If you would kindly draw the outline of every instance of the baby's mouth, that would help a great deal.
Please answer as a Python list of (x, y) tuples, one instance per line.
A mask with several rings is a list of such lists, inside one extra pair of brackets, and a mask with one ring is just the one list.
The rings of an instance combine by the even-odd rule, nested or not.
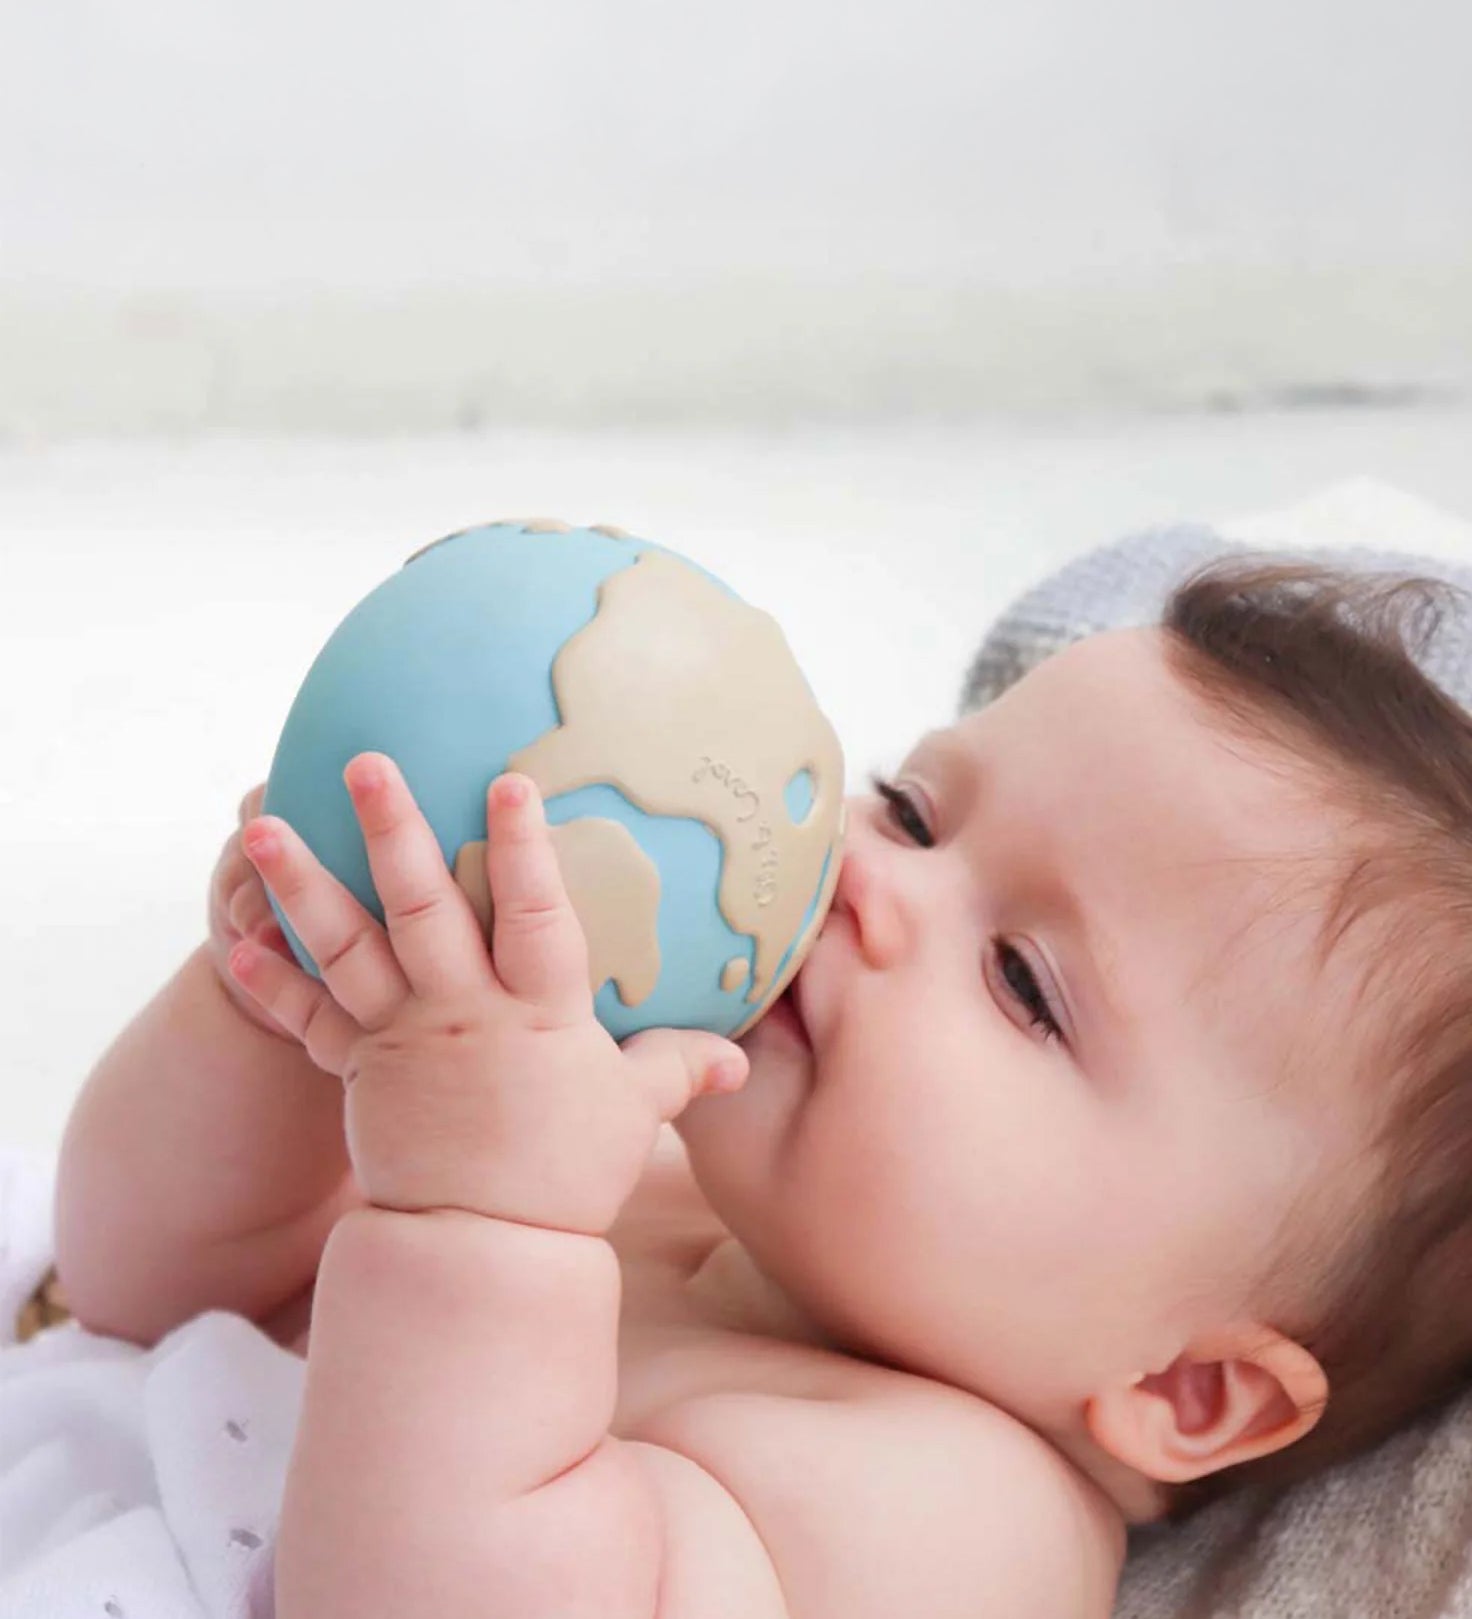
[(791, 981), (761, 1021), (772, 1023), (786, 1037), (811, 1050), (811, 1041), (801, 1009), (798, 993), (800, 974)]

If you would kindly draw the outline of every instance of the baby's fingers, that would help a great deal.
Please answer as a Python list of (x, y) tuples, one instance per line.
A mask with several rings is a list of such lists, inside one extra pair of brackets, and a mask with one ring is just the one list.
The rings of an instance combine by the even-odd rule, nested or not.
[(232, 977), (283, 1029), (300, 1042), (318, 1067), (341, 1078), (345, 1072), (351, 1047), (363, 1036), (360, 1027), (335, 1001), (327, 989), (268, 948), (249, 940), (242, 940), (231, 951), (228, 959)]
[(239, 936), (248, 936), (274, 918), (265, 887), (242, 851), (225, 872), (225, 881), (230, 885), (226, 914), (228, 922)]
[(341, 882), (326, 870), (289, 823), (268, 815), (248, 824), (242, 835), (246, 853), (317, 966), (332, 998), (362, 1027), (376, 1030), (391, 1016), (408, 992), (406, 981), (385, 931)]
[(244, 794), (238, 808), (239, 825), (226, 841), (211, 874), (207, 904), (209, 929), (217, 938), (233, 940), (233, 936), (247, 936), (273, 919), (269, 901), (257, 873), (244, 853), (240, 829), (258, 814), (265, 792), (265, 782)]
[(238, 808), (238, 819), (240, 827), (244, 827), (246, 823), (259, 815), (264, 798), (267, 784), (263, 781), (251, 789), (244, 795)]
[(657, 1028), (641, 1031), (620, 1044), (631, 1077), (647, 1097), (662, 1123), (674, 1120), (697, 1095), (735, 1091), (743, 1086), (750, 1070), (750, 1061), (744, 1049), (720, 1036), (701, 1030)]
[(566, 890), (538, 788), (529, 776), (509, 773), (494, 780), (488, 794), (487, 874), (493, 904), (492, 955), (497, 976), (512, 994), (568, 1022), (593, 1015), (587, 938)]
[(374, 886), (383, 905), (387, 933), (398, 968), (409, 986), (426, 999), (440, 1000), (488, 988), (491, 982), (484, 938), (468, 900), (457, 886), (438, 843), (397, 764), (386, 755), (367, 753), (355, 756), (343, 773), (363, 835)]

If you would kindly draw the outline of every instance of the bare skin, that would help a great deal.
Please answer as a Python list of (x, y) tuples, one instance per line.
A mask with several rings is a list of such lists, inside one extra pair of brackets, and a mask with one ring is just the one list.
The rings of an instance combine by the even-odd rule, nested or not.
[[(722, 1476), (746, 1474), (745, 1500), (751, 1504), (788, 1472), (803, 1443), (801, 1424), (790, 1419), (811, 1402), (889, 1401), (892, 1388), (905, 1415), (895, 1440), (921, 1443), (931, 1421), (918, 1413), (930, 1385), (907, 1374), (853, 1356), (831, 1342), (778, 1292), (733, 1259), (732, 1238), (701, 1193), (678, 1135), (666, 1128), (642, 1180), (608, 1236), (619, 1256), (623, 1284), (618, 1357), (618, 1400), (609, 1432), (624, 1440), (660, 1445), (680, 1431), (682, 1416), (716, 1397), (741, 1391), (776, 1399), (766, 1406), (773, 1444), (754, 1448), (751, 1409), (716, 1410), (703, 1421), (701, 1460)], [(1108, 1619), (1126, 1552), (1123, 1520), (1111, 1501), (1029, 1430), (999, 1409), (968, 1398), (966, 1443), (979, 1465), (1003, 1490), (1018, 1475), (1022, 1450), (1038, 1490), (1051, 1494), (1068, 1529), (1054, 1550), (1068, 1572), (1067, 1595), (1055, 1609), (1040, 1586), (1018, 1594), (1022, 1606), (1009, 1608), (1000, 1569), (990, 1582), (998, 1614), (1056, 1612), (1059, 1619)], [(258, 1324), (275, 1342), (309, 1359), (313, 1284)], [(915, 1512), (939, 1523), (975, 1512), (977, 1502), (953, 1499), (924, 1476), (915, 1478), (909, 1501)], [(954, 1394), (936, 1388), (933, 1421), (952, 1430), (958, 1425)], [(697, 1541), (684, 1548), (689, 1562), (721, 1561), (722, 1536), (713, 1530), (709, 1547)], [(814, 1536), (814, 1558), (831, 1557), (847, 1526), (833, 1524), (831, 1541)], [(875, 1468), (904, 1466), (872, 1440), (865, 1448)], [(348, 1194), (346, 1206), (362, 1206), (362, 1198)]]
[[(1107, 1619), (1131, 1523), (1158, 1515), (1161, 1487), (1283, 1447), (1314, 1426), (1328, 1391), (1317, 1363), (1255, 1307), (1254, 1270), (1312, 1170), (1353, 1152), (1356, 1118), (1303, 1079), (1339, 1072), (1323, 1042), (1345, 1028), (1356, 979), (1348, 960), (1311, 970), (1317, 909), (1309, 888), (1282, 882), (1320, 859), (1336, 831), (1310, 787), (1213, 729), (1166, 667), (1157, 631), (1099, 635), (1047, 661), (996, 703), (916, 746), (901, 775), (922, 828), (874, 795), (854, 799), (834, 909), (797, 983), (805, 1033), (775, 1012), (742, 1040), (751, 1075), (734, 1095), (697, 1094), (679, 1107), (606, 1237), (618, 1265), (616, 1392), (607, 1422), (611, 1456), (639, 1472), (649, 1558), (663, 1557), (659, 1619), (722, 1613), (856, 1619), (900, 1609)], [(250, 1313), (276, 1341), (308, 1357), (308, 1410), (337, 1411), (292, 1470), (303, 1501), (365, 1476), (361, 1426), (347, 1427), (364, 1376), (380, 1374), (415, 1402), (418, 1423), (453, 1435), (489, 1398), (482, 1367), (437, 1326), (440, 1311), (493, 1346), (506, 1311), (479, 1299), (478, 1222), (408, 1216), (413, 1238), (372, 1236), (350, 1176), (249, 1252), (260, 1268), (279, 1250), (306, 1280)], [(539, 1530), (552, 1548), (515, 1611), (534, 1616), (567, 1573), (565, 1551), (611, 1520), (537, 1492), (532, 1513), (509, 1517), (503, 1575)], [(421, 1507), (438, 1491), (446, 1514), (476, 1488), (430, 1461), (375, 1452), (370, 1477)], [(228, 894), (223, 906), (269, 948), (258, 894)], [(454, 1286), (427, 1300), (421, 1284), (431, 1233)], [(706, 1571), (718, 1566), (741, 1601), (719, 1609)], [(645, 1612), (631, 1564), (619, 1611)], [(99, 1299), (115, 1266), (100, 1252), (90, 1266)], [(543, 1370), (546, 1346), (523, 1357), (529, 1388)], [(514, 1402), (496, 1412), (503, 1437), (519, 1419)], [(394, 1497), (373, 1504), (392, 1523)]]
[[(700, 1266), (657, 1256), (639, 1200), (659, 1138), (652, 1122), (676, 1120), (696, 1097), (732, 1093), (761, 1059), (702, 1031), (652, 1030), (616, 1046), (593, 1016), (586, 945), (563, 884), (533, 782), (498, 779), (488, 794), (487, 865), (496, 918), (492, 957), (399, 771), (385, 756), (361, 755), (345, 772), (386, 919), (372, 920), (282, 821), (265, 819), (245, 828), (245, 848), (323, 969), (321, 981), (249, 944), (232, 951), (230, 969), (327, 1070), (345, 1080), (345, 1132), (366, 1207), (342, 1215), (324, 1245), (313, 1294), (306, 1387), (276, 1546), (276, 1601), (283, 1616), (354, 1614), (414, 1585), (427, 1612), (472, 1613), (493, 1584), (505, 1612), (541, 1615), (594, 1600), (609, 1616), (727, 1612), (732, 1594), (710, 1571), (732, 1569), (744, 1612), (757, 1616), (888, 1613), (908, 1593), (934, 1613), (967, 1612), (982, 1581), (1008, 1612), (1026, 1602), (1039, 1614), (1093, 1611), (1110, 1595), (1119, 1555), (1097, 1557), (1098, 1535), (1117, 1529), (1098, 1490), (1011, 1418), (970, 1394), (847, 1357), (822, 1329), (815, 1334), (707, 1220)], [(635, 1370), (656, 1363), (666, 1387)]]

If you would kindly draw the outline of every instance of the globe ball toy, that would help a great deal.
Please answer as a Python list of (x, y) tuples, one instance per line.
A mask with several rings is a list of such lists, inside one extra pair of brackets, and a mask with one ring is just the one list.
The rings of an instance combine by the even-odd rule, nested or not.
[[(312, 664), (289, 711), (269, 772), (262, 812), (285, 818), (329, 871), (381, 922), (383, 913), (342, 771), (360, 751), (380, 751), (395, 760), (490, 942), (493, 916), (485, 868), (486, 791), (501, 772), (522, 771), (538, 784), (563, 878), (587, 939), (596, 1017), (618, 1041), (649, 1027), (701, 1028), (737, 1039), (772, 1007), (803, 963), (833, 900), (845, 824), (842, 750), (775, 621), (685, 556), (615, 528), (525, 519), (466, 529), (421, 549), (347, 614)], [(273, 898), (272, 907), (302, 969), (321, 975)]]

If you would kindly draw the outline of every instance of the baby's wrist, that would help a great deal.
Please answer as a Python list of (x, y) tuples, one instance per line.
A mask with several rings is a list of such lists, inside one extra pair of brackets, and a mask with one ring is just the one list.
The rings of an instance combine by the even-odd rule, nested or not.
[(369, 1076), (347, 1083), (344, 1093), (344, 1130), (355, 1179), (368, 1204), (384, 1211), (405, 1214), (454, 1213), (583, 1238), (603, 1238), (617, 1218), (620, 1204), (599, 1192), (579, 1166), (579, 1156), (549, 1140), (539, 1152), (514, 1136), (491, 1096), (495, 1079), (488, 1074), (466, 1094), (391, 1094)]

